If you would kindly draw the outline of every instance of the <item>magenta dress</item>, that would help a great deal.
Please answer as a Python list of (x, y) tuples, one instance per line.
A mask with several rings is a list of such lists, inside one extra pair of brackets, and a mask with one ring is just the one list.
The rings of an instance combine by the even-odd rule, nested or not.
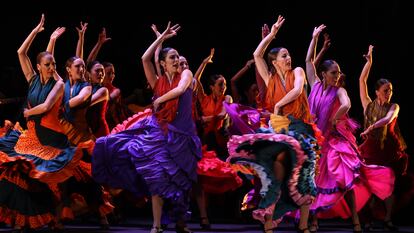
[(353, 133), (359, 125), (345, 114), (337, 123), (336, 129), (332, 128), (331, 121), (340, 106), (340, 102), (337, 96), (338, 87), (331, 86), (324, 90), (322, 82), (317, 82), (313, 87), (309, 97), (310, 110), (315, 119), (315, 123), (322, 132), (325, 139), (321, 151), (322, 155), (318, 163), (319, 171), (315, 178), (318, 193), (311, 207), (311, 211), (318, 214), (318, 217), (323, 218), (339, 217), (346, 218), (351, 216), (350, 210), (344, 198), (347, 191), (354, 190), (356, 198), (356, 206), (358, 211), (365, 205), (372, 193), (383, 199), (391, 195), (393, 188), (393, 182), (388, 178), (394, 176), (392, 170), (388, 168), (380, 166), (367, 166), (361, 161), (355, 137)]

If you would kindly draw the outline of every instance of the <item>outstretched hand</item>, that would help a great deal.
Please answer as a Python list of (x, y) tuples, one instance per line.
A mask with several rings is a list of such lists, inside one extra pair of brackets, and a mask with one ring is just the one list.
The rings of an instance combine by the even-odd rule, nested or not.
[(98, 42), (101, 44), (103, 44), (112, 39), (110, 38), (108, 38), (106, 33), (106, 29), (107, 28), (103, 27), (101, 32), (99, 34), (98, 38)]
[(77, 30), (79, 35), (81, 36), (85, 34), (87, 27), (88, 23), (83, 23), (81, 20), (80, 24), (80, 28), (76, 27), (76, 31)]
[(320, 34), (326, 27), (324, 24), (322, 24), (319, 26), (314, 28), (313, 35), (312, 33), (313, 38), (318, 38)]
[(264, 39), (270, 32), (270, 30), (267, 24), (265, 24), (261, 27), (262, 39)]
[(246, 62), (246, 65), (249, 69), (251, 66), (251, 65), (255, 63), (254, 59), (251, 59)]
[(152, 23), (151, 28), (155, 34), (157, 38), (161, 36), (161, 34), (158, 30), (156, 25), (154, 23), (153, 25)]
[(66, 28), (64, 27), (60, 27), (56, 28), (54, 32), (51, 34), (50, 39), (52, 40), (56, 40), (65, 32)]
[(38, 33), (44, 30), (44, 27), (45, 17), (43, 13), (41, 16), (41, 19), (39, 23), (34, 29), (35, 32)]
[(328, 33), (324, 33), (323, 36), (324, 36), (323, 49), (327, 49), (331, 46), (331, 42), (330, 37)]
[(374, 47), (373, 45), (369, 45), (368, 51), (367, 54), (362, 55), (364, 56), (364, 57), (367, 61), (368, 62), (372, 63), (372, 55), (373, 47)]
[(203, 62), (203, 63), (207, 64), (209, 63), (213, 63), (212, 59), (214, 55), (215, 51), (215, 48), (211, 48), (209, 56), (204, 59)]
[(179, 25), (180, 24), (176, 24), (172, 26), (171, 25), (170, 27), (171, 23), (169, 20), (166, 30), (160, 35), (165, 39), (167, 39), (177, 35), (177, 31), (181, 28)]
[(283, 24), (285, 20), (285, 18), (283, 16), (279, 15), (277, 20), (272, 26), (271, 31), (270, 33), (274, 35), (275, 35), (280, 28)]

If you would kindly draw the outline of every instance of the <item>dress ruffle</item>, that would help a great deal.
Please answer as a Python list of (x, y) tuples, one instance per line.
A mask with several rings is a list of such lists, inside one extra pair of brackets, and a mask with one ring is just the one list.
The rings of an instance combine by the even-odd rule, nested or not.
[(199, 182), (202, 186), (204, 191), (208, 193), (222, 193), (236, 189), (242, 185), (243, 181), (238, 175), (235, 169), (233, 169), (231, 164), (227, 162), (222, 161), (218, 159), (215, 151), (204, 151), (202, 158), (198, 163), (197, 173), (199, 177)]
[(139, 119), (133, 117), (129, 118), (134, 123), (124, 122), (125, 130), (98, 139), (92, 157), (92, 173), (95, 180), (99, 183), (108, 185), (114, 188), (119, 188), (126, 189), (138, 196), (153, 195), (157, 195), (170, 200), (177, 205), (182, 207), (180, 211), (186, 212), (187, 206), (188, 191), (191, 189), (193, 182), (197, 181), (197, 176), (195, 167), (199, 159), (198, 154), (198, 150), (201, 146), (199, 138), (195, 135), (190, 134), (179, 130), (169, 124), (167, 133), (159, 127), (155, 117), (150, 116), (151, 112), (147, 112), (145, 117), (141, 114), (135, 114)]

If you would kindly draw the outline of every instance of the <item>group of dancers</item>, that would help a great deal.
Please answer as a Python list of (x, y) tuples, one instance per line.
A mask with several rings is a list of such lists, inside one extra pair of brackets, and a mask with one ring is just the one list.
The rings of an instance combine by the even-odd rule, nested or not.
[[(16, 123), (6, 122), (0, 131), (0, 221), (7, 224), (16, 232), (23, 232), (27, 228), (36, 229), (47, 225), (55, 231), (63, 231), (63, 223), (86, 211), (95, 213), (102, 229), (109, 229), (107, 215), (115, 209), (113, 199), (121, 192), (129, 192), (136, 198), (146, 198), (151, 201), (153, 222), (150, 233), (161, 233), (173, 221), (177, 233), (191, 233), (185, 222), (189, 219), (190, 197), (195, 195), (200, 212), (200, 225), (205, 231), (212, 228), (207, 215), (206, 193), (222, 193), (236, 190), (247, 183), (253, 188), (246, 195), (241, 205), (244, 210), (251, 209), (253, 218), (261, 222), (265, 233), (272, 233), (284, 216), (295, 217), (297, 232), (318, 232), (318, 219), (339, 217), (352, 219), (354, 233), (363, 232), (359, 214), (364, 207), (373, 205), (374, 201), (382, 200), (385, 205), (383, 220), (384, 228), (391, 231), (399, 230), (391, 221), (396, 181), (407, 172), (408, 157), (404, 151), (406, 147), (397, 124), (399, 105), (391, 102), (393, 87), (388, 79), (378, 79), (375, 88), (375, 100), (368, 95), (367, 81), (373, 59), (373, 46), (369, 45), (359, 82), (360, 99), (364, 110), (363, 130), (360, 135), (364, 142), (358, 146), (355, 134), (360, 125), (348, 116), (351, 103), (344, 85), (346, 77), (335, 60), (321, 60), (330, 45), (330, 38), (325, 35), (323, 49), (316, 55), (317, 41), (325, 25), (314, 28), (306, 57), (306, 68), (294, 67), (288, 49), (281, 47), (271, 49), (264, 58), (265, 52), (286, 20), (280, 15), (270, 29), (266, 24), (262, 28), (262, 40), (247, 63), (231, 80), (232, 97), (226, 94), (226, 78), (219, 74), (213, 75), (202, 84), (202, 73), (214, 56), (214, 48), (193, 75), (187, 60), (175, 49), (162, 46), (168, 39), (177, 35), (181, 26), (169, 23), (163, 32), (152, 26), (157, 37), (141, 57), (147, 82), (153, 93), (153, 101), (150, 107), (135, 114), (123, 105), (121, 91), (112, 85), (115, 75), (114, 64), (95, 60), (101, 48), (109, 39), (104, 28), (99, 35), (97, 43), (85, 62), (83, 58), (84, 37), (88, 24), (82, 22), (77, 30), (79, 37), (75, 55), (66, 61), (64, 79), (58, 74), (53, 54), (56, 41), (66, 30), (60, 26), (52, 34), (46, 51), (39, 53), (34, 68), (27, 53), (36, 35), (44, 30), (45, 15), (18, 49), (19, 62), (29, 87), (24, 113), (27, 120), (27, 130)], [(240, 86), (240, 79), (254, 63), (257, 78), (248, 82), (248, 86)], [(365, 230), (373, 229), (368, 219)]]

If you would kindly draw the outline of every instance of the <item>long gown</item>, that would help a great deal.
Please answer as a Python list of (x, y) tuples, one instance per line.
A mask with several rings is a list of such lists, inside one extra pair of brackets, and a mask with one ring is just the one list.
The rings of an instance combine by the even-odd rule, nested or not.
[(347, 218), (351, 216), (351, 212), (343, 196), (352, 189), (355, 193), (356, 208), (358, 212), (365, 205), (372, 193), (383, 199), (391, 195), (393, 188), (393, 182), (389, 182), (389, 178), (394, 176), (392, 171), (386, 167), (374, 166), (367, 166), (361, 161), (355, 136), (353, 134), (359, 125), (351, 119), (346, 114), (339, 120), (335, 129), (329, 124), (340, 106), (339, 100), (337, 97), (338, 87), (330, 86), (324, 90), (323, 82), (316, 82), (313, 87), (309, 97), (309, 102), (311, 114), (315, 116), (315, 123), (322, 132), (325, 139), (321, 151), (322, 155), (318, 165), (320, 171), (315, 178), (318, 193), (311, 207), (311, 212), (317, 212), (319, 217), (331, 218), (336, 217), (340, 217)]
[[(54, 194), (51, 188), (71, 177), (75, 168), (77, 167), (82, 156), (82, 151), (80, 147), (76, 148), (71, 146), (58, 121), (58, 113), (61, 102), (60, 98), (49, 111), (42, 114), (30, 116), (27, 125), (28, 129), (21, 132), (17, 130), (10, 130), (4, 137), (0, 138), (0, 220), (10, 224), (16, 224), (22, 226), (27, 226), (31, 228), (38, 228), (54, 220), (55, 212)], [(29, 108), (34, 107), (44, 102), (55, 84), (55, 80), (51, 78), (46, 83), (42, 84), (39, 74), (30, 79), (27, 103)]]
[[(168, 209), (170, 219), (175, 220), (186, 215), (189, 207), (189, 192), (193, 184), (197, 180), (196, 163), (201, 157), (201, 145), (200, 140), (196, 133), (195, 126), (192, 116), (192, 91), (189, 87), (178, 99), (178, 106), (174, 118), (171, 122), (161, 125), (155, 114), (146, 114), (135, 121), (133, 116), (129, 119), (135, 123), (129, 124), (125, 120), (125, 130), (97, 139), (92, 158), (92, 174), (96, 181), (114, 188), (120, 188), (128, 190), (137, 196), (150, 195), (157, 195), (166, 200), (164, 208), (173, 207)], [(156, 91), (160, 85), (156, 85)]]
[[(316, 194), (316, 186), (314, 182), (315, 164), (319, 156), (320, 150), (319, 144), (322, 140), (320, 133), (312, 122), (305, 91), (299, 97), (279, 110), (282, 116), (272, 114), (267, 124), (261, 128), (260, 111), (245, 107), (240, 108), (236, 105), (225, 106), (233, 122), (237, 122), (233, 131), (243, 135), (233, 135), (228, 143), (228, 147), (230, 156), (228, 160), (239, 165), (241, 173), (255, 177), (255, 189), (250, 192), (245, 199), (244, 207), (256, 208), (253, 212), (253, 218), (265, 223), (265, 216), (273, 213), (273, 226), (277, 226), (281, 222), (282, 217), (297, 209), (304, 204), (310, 204)], [(294, 72), (288, 72), (284, 82), (276, 74), (269, 80), (264, 108), (272, 113), (274, 105), (284, 97), (294, 86)], [(286, 174), (283, 181), (277, 180), (274, 174), (274, 164), (281, 152), (285, 152), (285, 164)]]

